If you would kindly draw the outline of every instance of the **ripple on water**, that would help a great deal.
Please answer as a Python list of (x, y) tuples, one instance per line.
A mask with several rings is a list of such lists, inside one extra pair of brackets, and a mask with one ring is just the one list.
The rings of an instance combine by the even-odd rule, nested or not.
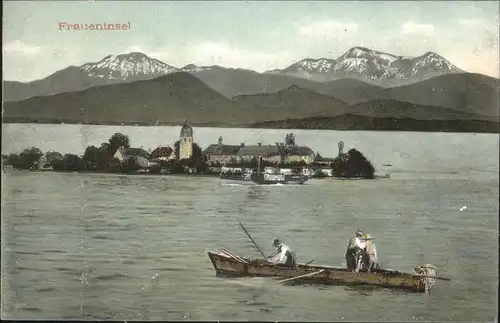
[(28, 267), (19, 266), (16, 268), (20, 271), (26, 271), (43, 272), (48, 272), (49, 270), (38, 268), (32, 267), (28, 268)]
[(80, 275), (81, 274), (81, 270), (77, 270), (72, 268), (60, 267), (55, 267), (54, 270), (65, 273), (70, 274)]
[(113, 280), (118, 279), (131, 277), (126, 273), (114, 273), (116, 274), (100, 275), (94, 276), (93, 279), (98, 280), (106, 281), (109, 280)]
[(40, 287), (42, 288), (37, 288), (37, 291), (40, 292), (48, 292), (57, 291), (57, 289), (53, 287)]
[(96, 235), (92, 237), (92, 239), (101, 240), (116, 240), (114, 239), (109, 236), (100, 235)]
[(52, 249), (47, 249), (42, 251), (45, 253), (65, 253), (65, 251)]
[(39, 252), (35, 252), (19, 251), (15, 251), (15, 254), (24, 255), (40, 255), (40, 253)]

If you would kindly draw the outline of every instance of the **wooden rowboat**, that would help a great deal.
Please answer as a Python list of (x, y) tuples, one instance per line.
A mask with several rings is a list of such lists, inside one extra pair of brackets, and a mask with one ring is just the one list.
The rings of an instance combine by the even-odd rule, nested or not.
[(349, 269), (315, 265), (299, 264), (294, 267), (289, 267), (281, 265), (274, 265), (261, 260), (250, 260), (239, 256), (225, 249), (221, 249), (217, 252), (208, 251), (208, 255), (216, 271), (217, 277), (264, 277), (281, 278), (283, 282), (306, 284), (341, 285), (368, 285), (396, 289), (402, 289), (407, 291), (420, 293), (429, 292), (437, 277), (431, 277), (385, 269), (378, 269), (373, 272), (354, 272)]

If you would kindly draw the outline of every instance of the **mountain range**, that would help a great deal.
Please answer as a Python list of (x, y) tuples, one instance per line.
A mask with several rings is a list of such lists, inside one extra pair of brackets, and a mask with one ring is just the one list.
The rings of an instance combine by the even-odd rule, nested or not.
[(306, 118), (346, 118), (352, 121), (354, 116), (366, 124), (366, 118), (390, 118), (414, 120), (499, 120), (499, 79), (462, 71), (437, 54), (429, 53), (413, 58), (400, 57), (356, 46), (337, 59), (304, 59), (284, 69), (258, 73), (254, 71), (216, 66), (198, 66), (191, 64), (178, 68), (149, 57), (142, 53), (135, 53), (107, 56), (98, 62), (69, 67), (42, 79), (27, 83), (4, 81), (4, 122), (50, 122), (116, 124), (176, 124), (187, 119), (194, 124), (227, 125), (244, 125), (289, 119), (298, 120)]
[(270, 73), (275, 73), (309, 78), (321, 81), (325, 81), (347, 77), (352, 77), (370, 81), (408, 80), (413, 81), (422, 80), (434, 76), (451, 73), (459, 73), (464, 72), (442, 57), (432, 52), (428, 52), (423, 55), (416, 57), (403, 57), (368, 49), (363, 47), (354, 47), (346, 52), (337, 59), (325, 59), (327, 58), (316, 59), (306, 58), (284, 69), (271, 70)]
[(463, 72), (444, 58), (432, 52), (413, 58), (401, 57), (361, 47), (354, 47), (336, 59), (304, 59), (282, 70), (275, 70), (259, 73), (250, 70), (227, 68), (216, 66), (198, 66), (191, 64), (178, 68), (137, 52), (118, 55), (109, 55), (97, 62), (68, 67), (44, 78), (30, 82), (4, 81), (4, 101), (17, 101), (36, 96), (42, 96), (66, 92), (80, 91), (90, 87), (149, 79), (176, 72), (184, 71), (195, 75), (215, 90), (228, 97), (244, 94), (254, 94), (266, 92), (275, 92), (293, 84), (315, 90), (319, 82), (350, 78), (356, 79), (383, 87), (407, 84), (438, 75)]

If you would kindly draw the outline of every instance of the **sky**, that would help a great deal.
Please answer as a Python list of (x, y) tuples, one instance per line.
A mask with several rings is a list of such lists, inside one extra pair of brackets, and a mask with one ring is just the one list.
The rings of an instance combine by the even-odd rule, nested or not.
[[(355, 45), (403, 56), (419, 56), (429, 51), (436, 52), (458, 67), (467, 71), (499, 77), (499, 1), (446, 1), (442, 2), (422, 1), (401, 2), (391, 1), (290, 1), (151, 1), (96, 1), (3, 1), (3, 75), (5, 80), (29, 81), (45, 77), (68, 66), (100, 61), (104, 56), (139, 51), (178, 68), (190, 64), (246, 68), (261, 72), (267, 70), (286, 67), (303, 58), (336, 58)], [(59, 30), (59, 22), (74, 24), (117, 23), (130, 25), (130, 30), (115, 31), (93, 30)]]

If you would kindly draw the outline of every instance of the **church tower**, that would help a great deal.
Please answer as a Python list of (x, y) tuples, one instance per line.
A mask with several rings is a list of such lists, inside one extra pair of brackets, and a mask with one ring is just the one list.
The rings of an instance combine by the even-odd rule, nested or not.
[(182, 159), (187, 159), (191, 158), (193, 150), (193, 130), (192, 128), (186, 120), (184, 124), (181, 129), (180, 134), (179, 154), (178, 158), (181, 160)]

